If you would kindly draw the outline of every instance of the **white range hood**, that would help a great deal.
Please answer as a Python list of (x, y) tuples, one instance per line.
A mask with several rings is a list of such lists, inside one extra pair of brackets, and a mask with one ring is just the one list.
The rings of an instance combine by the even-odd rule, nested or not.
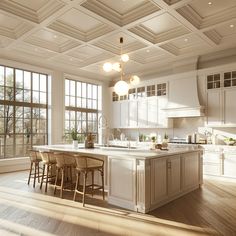
[(177, 79), (169, 82), (169, 93), (167, 107), (163, 110), (167, 113), (167, 117), (171, 118), (180, 117), (193, 117), (204, 116), (204, 107), (200, 105), (198, 96), (197, 87), (197, 78), (191, 78)]

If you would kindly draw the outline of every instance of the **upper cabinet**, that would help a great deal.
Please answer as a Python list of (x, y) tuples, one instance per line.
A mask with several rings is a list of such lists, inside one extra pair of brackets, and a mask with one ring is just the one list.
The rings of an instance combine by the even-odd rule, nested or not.
[(226, 72), (215, 74), (208, 75), (206, 79), (207, 85), (207, 125), (212, 126), (236, 126), (236, 71), (229, 71), (231, 72)]
[(166, 82), (161, 84), (155, 84), (133, 88), (129, 89), (128, 95), (118, 97), (114, 91), (112, 91), (112, 116), (113, 120), (111, 128), (168, 128), (172, 126), (172, 119), (168, 119), (162, 109), (166, 107), (167, 101), (167, 86)]

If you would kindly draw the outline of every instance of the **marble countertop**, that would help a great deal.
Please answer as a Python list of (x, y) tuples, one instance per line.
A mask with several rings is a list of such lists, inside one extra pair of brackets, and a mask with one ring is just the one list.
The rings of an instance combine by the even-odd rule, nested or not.
[(100, 147), (96, 147), (91, 149), (87, 149), (82, 147), (75, 148), (71, 145), (43, 145), (41, 146), (34, 146), (35, 149), (44, 151), (47, 150), (57, 151), (70, 152), (81, 154), (88, 154), (94, 156), (98, 155), (103, 156), (117, 156), (126, 158), (147, 159), (161, 157), (179, 154), (193, 152), (199, 151), (202, 149), (191, 148), (193, 147), (176, 148), (172, 148), (168, 150), (161, 150), (139, 149), (128, 148)]

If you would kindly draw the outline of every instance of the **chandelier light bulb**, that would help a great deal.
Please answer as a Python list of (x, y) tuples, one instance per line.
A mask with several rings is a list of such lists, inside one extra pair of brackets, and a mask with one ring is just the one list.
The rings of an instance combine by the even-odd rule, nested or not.
[(112, 66), (112, 69), (118, 72), (122, 71), (121, 70), (121, 66), (120, 63), (116, 62), (118, 63), (114, 63)]
[(127, 54), (123, 54), (121, 55), (121, 59), (124, 63), (125, 62), (129, 61), (129, 56)]
[(117, 95), (122, 96), (128, 94), (129, 87), (128, 83), (122, 80), (121, 80), (117, 82), (114, 87), (114, 91), (115, 91)]
[(130, 82), (132, 85), (136, 85), (139, 84), (140, 80), (140, 79), (137, 75), (133, 75), (132, 77), (131, 75)]
[(103, 70), (106, 72), (110, 72), (112, 69), (112, 64), (108, 62), (103, 65)]

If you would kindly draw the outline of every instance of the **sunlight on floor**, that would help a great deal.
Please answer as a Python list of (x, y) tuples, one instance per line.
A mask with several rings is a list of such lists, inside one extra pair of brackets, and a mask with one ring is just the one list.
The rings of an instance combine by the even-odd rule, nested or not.
[[(54, 221), (65, 222), (68, 228), (76, 226), (83, 229), (86, 228), (95, 232), (104, 232), (105, 234), (116, 235), (123, 235), (132, 231), (133, 235), (157, 235), (157, 233), (163, 235), (209, 235), (209, 233), (214, 234), (215, 232), (209, 229), (184, 224), (161, 219), (148, 216), (149, 215), (140, 214), (132, 212), (112, 209), (108, 209), (87, 204), (85, 208), (83, 208), (81, 203), (71, 201), (71, 200), (62, 199), (42, 194), (23, 191), (5, 187), (0, 187), (0, 200), (1, 206), (15, 211), (19, 214), (23, 212), (31, 218), (29, 219), (25, 218), (25, 222), (23, 221), (21, 225), (20, 222), (13, 223), (8, 221), (7, 225), (12, 224), (16, 224), (13, 228), (22, 233), (26, 232), (31, 235), (35, 229), (31, 228), (31, 225), (26, 226), (28, 220), (35, 217), (37, 218), (42, 217), (42, 219), (47, 218), (47, 221)], [(6, 225), (6, 220), (2, 219), (1, 224)], [(51, 234), (40, 233), (40, 235), (49, 235)], [(35, 235), (39, 235), (38, 231)]]

